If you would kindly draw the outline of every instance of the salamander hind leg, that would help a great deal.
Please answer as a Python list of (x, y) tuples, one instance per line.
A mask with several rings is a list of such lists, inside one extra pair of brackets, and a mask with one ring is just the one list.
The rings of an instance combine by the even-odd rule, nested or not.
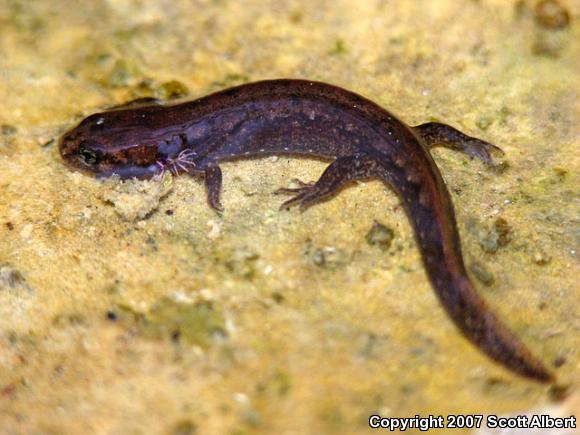
[(454, 128), (448, 125), (434, 122), (430, 122), (413, 127), (413, 130), (422, 138), (424, 142), (429, 148), (433, 148), (437, 146), (442, 146), (465, 153), (471, 157), (475, 157), (479, 159), (489, 166), (495, 165), (492, 156), (494, 153), (503, 154), (503, 151), (499, 147), (474, 137), (469, 136)]
[(302, 210), (315, 203), (324, 201), (332, 196), (336, 193), (347, 183), (356, 179), (373, 176), (376, 163), (371, 157), (361, 154), (338, 158), (329, 165), (316, 183), (305, 183), (298, 180), (299, 187), (295, 188), (283, 188), (275, 191), (276, 194), (285, 193), (295, 194), (295, 196), (282, 204), (280, 209), (288, 209), (295, 205), (299, 205)]

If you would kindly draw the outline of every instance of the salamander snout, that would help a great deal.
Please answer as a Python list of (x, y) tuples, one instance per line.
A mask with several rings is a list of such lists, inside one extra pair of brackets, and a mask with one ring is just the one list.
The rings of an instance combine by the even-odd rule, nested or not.
[[(63, 159), (72, 169), (102, 177), (108, 177), (115, 174), (123, 178), (149, 178), (164, 170), (167, 159), (158, 150), (158, 146), (153, 143), (132, 142), (128, 137), (120, 139), (117, 131), (110, 134), (96, 134), (87, 131), (87, 123), (82, 124), (64, 134), (59, 143), (59, 150)], [(181, 163), (180, 167), (186, 164), (180, 161), (175, 163), (171, 160), (171, 164)]]

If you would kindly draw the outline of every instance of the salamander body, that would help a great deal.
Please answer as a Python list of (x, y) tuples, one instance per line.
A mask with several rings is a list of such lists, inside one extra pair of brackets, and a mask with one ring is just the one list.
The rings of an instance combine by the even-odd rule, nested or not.
[(210, 206), (221, 212), (220, 194), (222, 185), (220, 162), (232, 159), (270, 155), (311, 156), (332, 161), (317, 182), (280, 191), (296, 195), (282, 205), (286, 208), (297, 204), (302, 208), (329, 198), (346, 183), (363, 178), (380, 178), (398, 194), (410, 219), (429, 279), (444, 309), (463, 334), (484, 353), (514, 372), (541, 382), (553, 382), (553, 375), (527, 349), (523, 343), (494, 315), (476, 291), (465, 269), (454, 212), (449, 193), (429, 151), (434, 146), (445, 146), (479, 158), (489, 165), (492, 161), (490, 153), (501, 151), (493, 145), (469, 136), (445, 124), (431, 123), (410, 127), (375, 103), (357, 94), (332, 85), (312, 81), (282, 79), (251, 83), (227, 89), (192, 101), (176, 104), (166, 104), (150, 99), (140, 100), (88, 117), (62, 137), (59, 145), (62, 158), (73, 168), (102, 177), (117, 175), (123, 178), (152, 178), (166, 172), (204, 175)]

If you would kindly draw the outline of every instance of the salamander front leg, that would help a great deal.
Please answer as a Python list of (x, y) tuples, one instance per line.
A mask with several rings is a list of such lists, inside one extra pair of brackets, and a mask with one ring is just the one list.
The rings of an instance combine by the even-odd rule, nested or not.
[(205, 185), (207, 190), (207, 196), (209, 205), (215, 210), (219, 212), (223, 212), (223, 207), (220, 200), (222, 184), (222, 173), (220, 167), (216, 165), (217, 166), (210, 166), (205, 169), (204, 172)]
[(321, 202), (329, 198), (333, 195), (345, 184), (356, 179), (375, 176), (377, 163), (371, 157), (360, 154), (351, 156), (343, 157), (338, 158), (328, 166), (316, 183), (304, 183), (299, 181), (300, 187), (294, 189), (286, 188), (279, 189), (274, 193), (292, 193), (296, 195), (282, 204), (280, 209), (288, 209), (292, 206), (299, 205), (302, 210), (317, 202)]
[(423, 140), (426, 145), (430, 148), (438, 146), (442, 146), (465, 153), (471, 157), (475, 157), (481, 160), (488, 165), (493, 165), (492, 153), (498, 153), (503, 154), (502, 150), (494, 145), (479, 139), (469, 136), (450, 126), (443, 124), (434, 122), (430, 122), (413, 127), (413, 129)]

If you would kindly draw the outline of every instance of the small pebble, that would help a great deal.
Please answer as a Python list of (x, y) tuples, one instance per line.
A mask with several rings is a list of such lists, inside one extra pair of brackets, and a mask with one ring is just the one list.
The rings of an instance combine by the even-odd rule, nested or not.
[(21, 273), (17, 270), (6, 264), (2, 264), (0, 267), (0, 287), (5, 285), (11, 288), (14, 288), (18, 286), (25, 286), (25, 280)]
[(504, 218), (498, 217), (495, 221), (493, 227), (498, 236), (498, 244), (503, 247), (507, 245), (511, 239), (511, 235), (510, 234), (511, 230), (510, 226)]
[(558, 368), (562, 366), (566, 363), (566, 358), (562, 356), (561, 356), (554, 359), (553, 364), (554, 367)]
[(565, 41), (560, 35), (560, 34), (544, 32), (540, 32), (536, 37), (532, 45), (532, 52), (536, 55), (548, 57), (555, 58), (559, 57), (560, 53), (564, 47)]
[(197, 425), (190, 420), (186, 419), (187, 420), (182, 420), (177, 422), (169, 431), (169, 435), (194, 435), (197, 431)]
[(540, 26), (549, 29), (562, 29), (568, 27), (570, 20), (570, 16), (567, 10), (556, 0), (543, 0), (538, 2), (535, 8), (535, 20)]
[(311, 257), (314, 264), (320, 267), (335, 267), (339, 265), (345, 264), (348, 260), (348, 256), (345, 250), (329, 246), (328, 247), (318, 248), (314, 249), (311, 254)]
[(470, 264), (470, 270), (473, 274), (480, 282), (486, 286), (491, 286), (495, 282), (495, 278), (492, 272), (482, 263), (476, 261)]
[(324, 253), (322, 249), (317, 249), (313, 252), (312, 256), (312, 260), (315, 265), (319, 266), (323, 266), (325, 263), (325, 257)]
[(476, 122), (476, 126), (480, 129), (485, 131), (486, 130), (493, 124), (494, 120), (491, 116), (487, 115), (483, 115), (478, 118)]
[(17, 128), (11, 125), (7, 124), (3, 124), (1, 125), (0, 126), (0, 134), (5, 135), (11, 135), (17, 132)]
[(507, 245), (511, 239), (511, 228), (507, 221), (501, 217), (495, 218), (495, 221), (490, 229), (481, 228), (479, 231), (476, 227), (477, 235), (479, 239), (479, 243), (484, 252), (489, 253), (493, 253), (497, 252), (499, 248)]
[(164, 100), (170, 100), (174, 99), (181, 98), (188, 95), (189, 91), (187, 87), (182, 83), (175, 80), (170, 80), (172, 81), (165, 82), (160, 85), (156, 91), (156, 96)]
[(542, 250), (538, 250), (533, 253), (533, 261), (538, 265), (545, 265), (547, 264), (551, 261), (551, 257), (546, 253)]
[(570, 396), (570, 392), (574, 390), (570, 384), (552, 384), (548, 391), (550, 398), (554, 401), (561, 401), (565, 399)]
[(377, 245), (380, 249), (384, 251), (388, 250), (391, 245), (394, 238), (394, 231), (390, 228), (382, 224), (375, 220), (373, 224), (366, 236), (366, 240), (369, 245)]
[(271, 294), (271, 298), (277, 303), (280, 304), (284, 302), (285, 300), (285, 299), (284, 295), (278, 292), (274, 292)]
[(242, 417), (246, 424), (251, 425), (249, 426), (257, 427), (261, 425), (263, 420), (261, 415), (260, 412), (254, 409), (249, 409), (242, 412)]

